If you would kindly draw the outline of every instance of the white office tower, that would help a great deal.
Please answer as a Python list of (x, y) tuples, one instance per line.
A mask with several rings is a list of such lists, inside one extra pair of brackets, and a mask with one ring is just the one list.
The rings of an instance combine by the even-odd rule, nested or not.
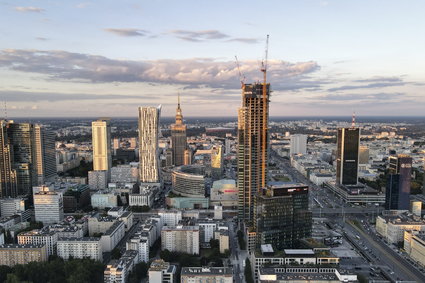
[(53, 224), (58, 223), (62, 221), (64, 217), (63, 204), (63, 197), (62, 193), (49, 190), (49, 187), (42, 186), (39, 192), (33, 194), (34, 201), (35, 219), (37, 221), (41, 221), (45, 225)]
[(103, 118), (92, 122), (92, 135), (93, 157), (93, 167), (94, 171), (107, 171), (109, 177), (109, 173), (112, 165), (111, 146), (111, 135), (110, 120), (107, 118)]
[(139, 107), (139, 118), (138, 122), (139, 126), (139, 167), (140, 173), (139, 175), (141, 183), (160, 183), (159, 172), (159, 148), (158, 144), (159, 130), (159, 122), (161, 106), (158, 107)]
[(298, 154), (306, 154), (307, 148), (307, 135), (297, 134), (295, 135), (291, 135), (290, 140), (290, 153), (291, 155)]

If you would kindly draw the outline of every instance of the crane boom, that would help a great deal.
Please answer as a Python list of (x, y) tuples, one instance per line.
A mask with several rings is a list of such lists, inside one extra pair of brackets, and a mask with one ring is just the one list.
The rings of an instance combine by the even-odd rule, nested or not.
[(235, 54), (235, 60), (237, 67), (238, 71), (241, 84), (241, 86), (243, 86), (245, 82), (245, 77), (241, 71), (239, 62), (237, 57)]
[(267, 106), (268, 102), (267, 91), (267, 71), (268, 57), (268, 53), (269, 35), (267, 35), (266, 42), (265, 53), (265, 57), (262, 62), (262, 66), (261, 70), (263, 73), (263, 87), (262, 91), (263, 99), (263, 113), (262, 146), (262, 163), (261, 170), (262, 168), (261, 174), (262, 178), (261, 183), (262, 188), (266, 187), (267, 178), (266, 173), (267, 175), (267, 163), (266, 159), (267, 153), (267, 139), (268, 125), (267, 112), (268, 108)]

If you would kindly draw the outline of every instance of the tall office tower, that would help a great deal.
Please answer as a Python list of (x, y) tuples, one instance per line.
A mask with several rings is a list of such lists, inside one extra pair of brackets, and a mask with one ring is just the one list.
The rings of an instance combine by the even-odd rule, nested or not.
[(12, 169), (12, 160), (13, 154), (11, 153), (12, 149), (9, 142), (8, 133), (8, 128), (9, 122), (5, 120), (0, 120), (0, 198), (9, 197), (15, 197), (18, 195), (17, 188), (16, 170)]
[(110, 120), (107, 118), (103, 118), (92, 122), (92, 135), (93, 157), (93, 171), (107, 171), (109, 177), (112, 164), (111, 149), (111, 135)]
[(16, 170), (17, 178), (17, 187), (18, 195), (26, 195), (31, 194), (32, 186), (37, 185), (37, 168), (36, 161), (35, 136), (34, 125), (29, 123), (10, 123), (8, 129), (10, 142), (13, 147), (12, 168)]
[(184, 165), (191, 165), (192, 163), (192, 150), (190, 149), (186, 149), (184, 152)]
[(216, 180), (221, 179), (223, 172), (223, 146), (221, 145), (214, 145), (211, 150), (211, 173), (213, 180)]
[(170, 148), (169, 148), (165, 150), (165, 155), (166, 159), (165, 166), (168, 167), (172, 166), (173, 164), (173, 150)]
[(311, 236), (312, 226), (312, 214), (308, 209), (308, 186), (303, 184), (290, 184), (286, 185), (267, 186), (267, 188), (262, 188), (256, 197), (256, 208), (254, 214), (254, 226), (257, 236), (257, 245), (266, 244), (271, 244), (275, 249), (279, 250), (296, 247), (298, 240)]
[(242, 106), (239, 110), (238, 115), (238, 166), (237, 170), (238, 174), (237, 180), (238, 190), (238, 215), (240, 220), (246, 222), (248, 225), (252, 223), (254, 210), (254, 197), (261, 187), (265, 187), (267, 179), (268, 135), (268, 127), (270, 84), (265, 85), (266, 90), (264, 94), (264, 85), (259, 82), (254, 84), (244, 84), (242, 87)]
[(306, 154), (307, 148), (307, 135), (297, 134), (296, 135), (292, 135), (290, 138), (290, 153), (291, 155), (298, 154)]
[(44, 127), (40, 125), (34, 125), (35, 151), (36, 161), (37, 181), (37, 185), (41, 185), (48, 181), (53, 180), (56, 175), (56, 163), (55, 140), (55, 136), (53, 132), (49, 131)]
[(422, 194), (425, 195), (425, 156), (423, 159), (424, 164), (423, 162), (423, 172), (424, 170), (423, 179), (423, 183)]
[(140, 173), (139, 175), (141, 183), (160, 183), (159, 170), (159, 148), (158, 144), (159, 130), (159, 123), (161, 106), (158, 107), (139, 107), (139, 121), (138, 119), (139, 127), (139, 167)]
[(175, 124), (171, 124), (171, 144), (173, 152), (173, 164), (176, 166), (180, 166), (184, 164), (184, 153), (187, 147), (186, 125), (183, 124), (183, 119), (182, 112), (180, 106), (180, 97), (178, 94), (178, 105), (176, 111), (176, 115)]
[(338, 129), (337, 140), (337, 168), (336, 183), (339, 185), (357, 185), (358, 181), (359, 148), (360, 142), (360, 129), (356, 127), (351, 127), (349, 128), (342, 128)]
[(386, 195), (385, 210), (408, 210), (410, 205), (410, 194), (412, 162), (412, 158), (408, 155), (400, 155), (394, 156), (389, 156), (389, 174), (387, 178)]

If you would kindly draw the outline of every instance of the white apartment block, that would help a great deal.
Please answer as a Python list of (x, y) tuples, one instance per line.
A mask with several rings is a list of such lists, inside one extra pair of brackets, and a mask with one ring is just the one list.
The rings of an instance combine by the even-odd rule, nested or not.
[(4, 199), (0, 199), (0, 204), (1, 214), (1, 218), (11, 216), (16, 214), (19, 212), (24, 212), (25, 210), (25, 200), (22, 198), (2, 198)]
[(87, 237), (83, 238), (60, 238), (57, 243), (57, 255), (62, 258), (66, 260), (70, 258), (70, 257), (77, 258), (81, 259), (87, 257), (98, 261), (102, 261), (103, 257), (102, 252), (103, 252), (101, 243), (99, 238)]
[(181, 271), (181, 283), (209, 282), (233, 283), (233, 269), (226, 267), (183, 267)]
[(201, 242), (206, 242), (206, 243), (210, 242), (211, 239), (214, 239), (214, 233), (217, 228), (217, 223), (211, 220), (212, 221), (207, 221), (200, 221), (196, 224), (199, 225), (200, 233), (200, 237)]
[(97, 192), (91, 196), (91, 204), (93, 208), (97, 208), (102, 209), (109, 207), (116, 207), (118, 203), (117, 195), (114, 193), (101, 192)]
[(56, 247), (58, 239), (58, 234), (53, 231), (49, 231), (47, 227), (40, 230), (34, 230), (26, 232), (19, 233), (17, 237), (18, 243), (18, 244), (22, 245), (26, 245), (43, 244), (46, 246), (48, 256), (56, 254)]
[(103, 252), (108, 252), (112, 251), (125, 235), (125, 226), (123, 222), (121, 221), (115, 221), (113, 225), (102, 235), (100, 240), (101, 242)]
[(291, 135), (290, 140), (290, 153), (291, 155), (298, 154), (306, 154), (307, 148), (307, 135), (297, 134), (293, 135)]
[(149, 249), (150, 245), (149, 244), (149, 240), (140, 238), (136, 236), (127, 241), (126, 246), (126, 250), (133, 250), (138, 251), (138, 258), (137, 263), (144, 261), (144, 262), (148, 262), (149, 260)]
[(45, 225), (53, 224), (58, 223), (62, 221), (64, 217), (63, 206), (63, 198), (62, 193), (53, 191), (49, 191), (49, 187), (42, 187), (40, 191), (32, 195), (34, 199), (35, 219), (37, 221), (41, 221)]
[(137, 194), (129, 194), (129, 205), (132, 206), (147, 206), (152, 207), (154, 200), (154, 193), (153, 191), (149, 191), (145, 190), (147, 191), (141, 191), (141, 193)]
[(199, 226), (180, 226), (174, 227), (163, 227), (161, 234), (161, 249), (163, 250), (167, 249), (171, 251), (181, 252), (191, 254), (199, 254), (199, 245), (200, 247), (199, 238)]
[(94, 234), (105, 233), (117, 220), (114, 218), (110, 216), (99, 216), (99, 214), (95, 214), (94, 216), (88, 218), (88, 226), (89, 236), (93, 236)]
[(163, 211), (159, 211), (158, 214), (161, 218), (163, 222), (163, 225), (167, 225), (169, 227), (173, 227), (177, 226), (182, 219), (182, 211), (174, 210), (165, 210)]
[(138, 182), (139, 178), (139, 171), (138, 164), (134, 164), (126, 165), (119, 165), (111, 168), (111, 183), (134, 183)]
[(91, 190), (103, 190), (107, 188), (108, 184), (108, 171), (106, 170), (99, 170), (95, 171), (89, 171), (88, 174), (88, 184)]

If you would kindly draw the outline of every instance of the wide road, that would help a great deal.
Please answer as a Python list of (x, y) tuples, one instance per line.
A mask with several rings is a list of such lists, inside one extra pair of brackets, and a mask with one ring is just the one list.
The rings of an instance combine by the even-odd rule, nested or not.
[(425, 282), (425, 275), (411, 265), (403, 258), (382, 242), (378, 241), (377, 236), (373, 237), (360, 228), (350, 222), (348, 227), (355, 231), (365, 243), (368, 246), (373, 249), (376, 253), (380, 255), (380, 263), (386, 263), (395, 273), (395, 275), (405, 280), (420, 282)]

